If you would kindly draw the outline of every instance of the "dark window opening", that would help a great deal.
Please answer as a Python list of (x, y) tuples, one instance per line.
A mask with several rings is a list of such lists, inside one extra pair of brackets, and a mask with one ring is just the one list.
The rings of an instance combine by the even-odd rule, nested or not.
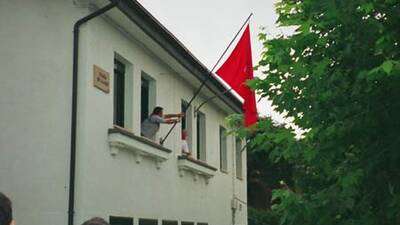
[(164, 220), (162, 221), (162, 225), (178, 225), (178, 221), (174, 221)]
[(139, 219), (139, 225), (158, 225), (158, 220), (154, 219)]
[(220, 126), (219, 134), (220, 144), (220, 170), (224, 172), (227, 172), (228, 167), (227, 156), (227, 141), (226, 130), (224, 127)]
[(204, 161), (206, 161), (206, 141), (205, 122), (205, 114), (201, 112), (198, 112), (197, 117), (196, 123), (197, 135), (197, 159)]
[(197, 225), (208, 225), (208, 223), (197, 223)]
[(187, 109), (188, 103), (186, 101), (182, 100), (181, 105), (181, 112), (184, 112), (186, 113), (184, 118), (182, 118), (181, 125), (182, 131), (185, 130), (187, 130), (188, 111), (185, 112), (185, 108), (186, 109)]
[(121, 62), (116, 59), (114, 61), (114, 115), (114, 124), (119, 126), (124, 127), (125, 123), (124, 119), (125, 103), (125, 65)]
[(243, 174), (242, 173), (242, 143), (241, 139), (237, 138), (236, 139), (235, 147), (236, 151), (236, 177), (238, 178), (242, 178)]
[(110, 216), (109, 221), (110, 225), (133, 225), (133, 218), (127, 217), (120, 217)]
[(142, 77), (141, 80), (141, 122), (142, 122), (147, 118), (148, 118), (150, 111), (149, 107), (150, 91), (150, 81), (147, 79)]
[(181, 222), (181, 225), (194, 225), (194, 222)]

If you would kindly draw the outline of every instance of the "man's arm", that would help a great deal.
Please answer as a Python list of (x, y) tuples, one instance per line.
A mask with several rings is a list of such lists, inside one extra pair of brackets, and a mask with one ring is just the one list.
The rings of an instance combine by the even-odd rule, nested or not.
[(175, 123), (179, 123), (181, 121), (178, 119), (164, 119), (164, 123), (171, 124)]
[(153, 115), (151, 118), (152, 121), (156, 123), (158, 123), (171, 124), (180, 122), (180, 119), (178, 118), (164, 118), (157, 115)]
[(165, 114), (164, 117), (165, 119), (177, 117), (177, 118), (181, 118), (185, 116), (185, 114), (183, 113), (180, 113), (176, 114)]

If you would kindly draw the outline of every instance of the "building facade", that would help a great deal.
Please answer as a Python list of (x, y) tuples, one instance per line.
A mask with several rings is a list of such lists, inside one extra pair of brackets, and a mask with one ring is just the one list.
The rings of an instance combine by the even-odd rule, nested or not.
[[(197, 112), (195, 107), (209, 97), (224, 91), (224, 87), (213, 78), (209, 79), (199, 95), (189, 109), (183, 122), (177, 125), (163, 145), (158, 142), (168, 131), (171, 125), (162, 125), (155, 142), (140, 136), (140, 124), (155, 106), (163, 106), (165, 113), (180, 113), (209, 72), (186, 48), (136, 1), (83, 0), (14, 0), (0, 2), (0, 66), (1, 70), (0, 97), (0, 190), (10, 196), (14, 202), (15, 218), (19, 225), (38, 224), (67, 224), (71, 218), (74, 224), (80, 224), (90, 217), (99, 216), (108, 219), (111, 224), (125, 225), (131, 224), (140, 225), (155, 224), (210, 225), (247, 224), (246, 187), (246, 154), (242, 150), (243, 142), (225, 133), (225, 117), (230, 114), (240, 112), (241, 104), (232, 94), (225, 95), (204, 106)], [(77, 61), (77, 87), (73, 87), (73, 55), (74, 49), (73, 28), (76, 21), (108, 4), (114, 4), (113, 8), (80, 25)], [(181, 154), (181, 130), (188, 131), (188, 142), (193, 158), (186, 157)], [(76, 127), (74, 130), (72, 97), (75, 90), (77, 94), (76, 117)], [(76, 140), (71, 140), (71, 131), (76, 131)], [(76, 156), (71, 157), (71, 149), (75, 145)], [(75, 187), (71, 190), (71, 178)]]

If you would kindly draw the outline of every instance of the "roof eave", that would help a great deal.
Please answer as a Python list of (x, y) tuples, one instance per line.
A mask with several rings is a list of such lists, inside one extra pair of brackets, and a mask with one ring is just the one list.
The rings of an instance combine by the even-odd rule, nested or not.
[[(109, 0), (112, 2), (118, 2), (117, 6), (121, 12), (125, 14), (129, 19), (139, 27), (151, 38), (192, 74), (200, 81), (202, 81), (208, 77), (211, 73), (208, 68), (201, 63), (185, 46), (138, 2), (134, 0), (127, 1)], [(218, 97), (231, 108), (236, 112), (242, 112), (242, 103), (233, 94), (229, 93)], [(227, 90), (221, 83), (212, 77), (210, 77), (206, 83), (207, 88), (216, 94), (218, 94)]]

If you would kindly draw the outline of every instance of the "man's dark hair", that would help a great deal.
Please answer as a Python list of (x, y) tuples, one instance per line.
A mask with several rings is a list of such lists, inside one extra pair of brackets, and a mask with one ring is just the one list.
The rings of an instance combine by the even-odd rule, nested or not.
[(153, 110), (152, 115), (160, 115), (160, 114), (163, 110), (163, 108), (159, 106), (155, 107)]
[(0, 225), (10, 225), (12, 220), (12, 205), (11, 201), (7, 196), (0, 192)]
[(99, 217), (95, 217), (93, 218), (88, 220), (81, 225), (108, 225), (110, 224), (103, 219)]

